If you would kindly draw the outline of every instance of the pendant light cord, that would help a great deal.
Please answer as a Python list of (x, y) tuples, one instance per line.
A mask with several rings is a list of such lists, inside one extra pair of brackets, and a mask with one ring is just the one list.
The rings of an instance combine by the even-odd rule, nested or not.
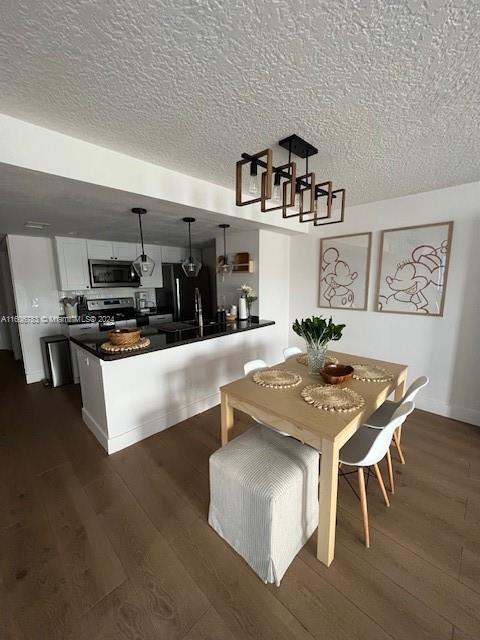
[(191, 240), (191, 224), (189, 221), (188, 225), (189, 235), (189, 259), (190, 263), (193, 263), (192, 255)]
[(140, 231), (142, 250), (142, 260), (145, 255), (144, 248), (143, 233), (141, 217), (141, 215), (140, 213), (138, 214)]
[(224, 238), (224, 264), (226, 265), (228, 262), (227, 258), (226, 245), (226, 228), (225, 226), (223, 230)]

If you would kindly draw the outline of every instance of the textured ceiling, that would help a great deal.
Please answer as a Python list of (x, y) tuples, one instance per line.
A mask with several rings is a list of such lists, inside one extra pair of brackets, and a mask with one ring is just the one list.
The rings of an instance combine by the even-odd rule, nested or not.
[(242, 151), (255, 152), (296, 131), (321, 149), (312, 166), (320, 179), (333, 178), (337, 186), (347, 186), (349, 204), (372, 201), (480, 179), (480, 121), (478, 109), (480, 102), (480, 5), (479, 1), (401, 0), (325, 0), (230, 0), (3, 0), (0, 42), (0, 110), (11, 115), (232, 188), (234, 163)]
[[(24, 169), (0, 163), (0, 235), (12, 234), (50, 236), (71, 234), (80, 237), (135, 242), (139, 240), (138, 218), (131, 213), (131, 208), (137, 206), (146, 208), (149, 213), (142, 220), (145, 242), (174, 246), (186, 246), (188, 242), (188, 228), (181, 218), (187, 216), (198, 217), (192, 228), (192, 243), (196, 246), (212, 245), (215, 237), (223, 232), (217, 227), (221, 223), (231, 224), (230, 232), (262, 227), (251, 222), (194, 209), (127, 192)], [(37, 221), (50, 223), (44, 230), (27, 229), (24, 224), (29, 221)]]

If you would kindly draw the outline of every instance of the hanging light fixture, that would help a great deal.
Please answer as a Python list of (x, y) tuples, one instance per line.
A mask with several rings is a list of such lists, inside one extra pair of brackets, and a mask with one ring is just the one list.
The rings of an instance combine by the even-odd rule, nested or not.
[(147, 213), (147, 210), (143, 208), (132, 208), (131, 212), (138, 216), (141, 244), (142, 250), (140, 255), (133, 261), (132, 265), (139, 277), (148, 277), (152, 275), (155, 267), (155, 262), (145, 254), (143, 236), (142, 222), (141, 217)]
[(217, 272), (223, 276), (227, 274), (231, 274), (233, 269), (233, 265), (229, 263), (228, 258), (226, 247), (226, 230), (231, 226), (228, 224), (219, 224), (219, 228), (223, 230), (223, 234), (224, 248), (223, 256), (219, 256), (217, 260)]
[[(319, 153), (318, 149), (297, 135), (293, 134), (279, 141), (279, 145), (288, 151), (288, 164), (273, 166), (273, 149), (267, 149), (255, 154), (242, 153), (241, 158), (236, 165), (236, 206), (243, 206), (261, 202), (261, 212), (282, 210), (283, 218), (298, 218), (301, 223), (313, 222), (316, 227), (326, 224), (336, 224), (344, 222), (345, 206), (345, 188), (333, 190), (331, 181), (324, 181), (318, 184), (315, 180), (315, 173), (308, 169), (309, 158)], [(305, 173), (297, 177), (296, 164), (292, 159), (292, 154), (305, 160)], [(338, 204), (336, 211), (340, 213), (339, 220), (332, 217), (334, 199)], [(244, 176), (243, 167), (249, 167), (249, 176)], [(258, 187), (258, 172), (261, 174), (260, 193)], [(249, 197), (243, 200), (243, 193), (247, 193)]]
[(191, 223), (195, 222), (195, 218), (191, 217), (186, 217), (182, 220), (188, 224), (189, 248), (189, 257), (182, 262), (182, 267), (184, 272), (187, 277), (192, 278), (197, 277), (202, 266), (201, 262), (197, 260), (192, 256), (191, 235)]

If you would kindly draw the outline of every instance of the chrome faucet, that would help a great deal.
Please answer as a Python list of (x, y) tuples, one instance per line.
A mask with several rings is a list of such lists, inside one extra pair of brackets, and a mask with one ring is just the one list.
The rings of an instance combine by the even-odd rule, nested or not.
[(194, 292), (195, 298), (195, 318), (199, 327), (203, 327), (203, 322), (202, 303), (201, 294), (198, 288), (195, 288)]

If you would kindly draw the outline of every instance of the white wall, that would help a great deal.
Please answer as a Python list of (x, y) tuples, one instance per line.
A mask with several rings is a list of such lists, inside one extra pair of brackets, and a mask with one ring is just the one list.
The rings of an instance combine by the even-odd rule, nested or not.
[[(53, 248), (53, 239), (11, 235), (7, 239), (8, 251), (12, 276), (16, 308), (18, 316), (57, 317), (60, 312), (59, 297)], [(37, 324), (25, 322), (18, 325), (26, 378), (27, 383), (40, 381), (45, 378), (40, 341), (40, 337), (50, 335), (62, 333), (60, 325), (54, 320)]]
[[(290, 325), (294, 319), (314, 314), (331, 314), (336, 322), (347, 324), (342, 340), (334, 346), (339, 350), (409, 365), (409, 380), (424, 374), (430, 376), (430, 385), (419, 395), (418, 404), (423, 409), (480, 425), (480, 380), (477, 373), (480, 357), (480, 182), (349, 208), (346, 213), (346, 222), (341, 225), (314, 229), (308, 237), (291, 237), (290, 302)], [(444, 313), (443, 318), (395, 314), (384, 314), (374, 311), (380, 230), (385, 229), (445, 221), (454, 220), (453, 239)], [(373, 239), (368, 312), (318, 308), (320, 236), (327, 237), (373, 230)], [(290, 331), (290, 342), (301, 346), (303, 342)]]
[(268, 364), (274, 364), (283, 360), (283, 349), (288, 345), (289, 323), (288, 315), (290, 298), (289, 282), (290, 264), (290, 247), (291, 237), (266, 230), (259, 230), (259, 261), (258, 265), (259, 281), (259, 314), (262, 319), (274, 320), (276, 324), (270, 334), (272, 342), (272, 356)]
[[(254, 273), (233, 272), (233, 273), (225, 276), (217, 275), (217, 301), (220, 306), (229, 306), (233, 304), (238, 305), (238, 300), (241, 294), (239, 289), (244, 283), (250, 286), (259, 294), (259, 231), (256, 229), (249, 231), (241, 231), (227, 233), (227, 252), (232, 262), (235, 254), (241, 252), (249, 252), (250, 258), (255, 264), (255, 269)], [(219, 256), (224, 254), (223, 234), (216, 236), (216, 255)], [(258, 300), (252, 304), (252, 315), (258, 315)]]

